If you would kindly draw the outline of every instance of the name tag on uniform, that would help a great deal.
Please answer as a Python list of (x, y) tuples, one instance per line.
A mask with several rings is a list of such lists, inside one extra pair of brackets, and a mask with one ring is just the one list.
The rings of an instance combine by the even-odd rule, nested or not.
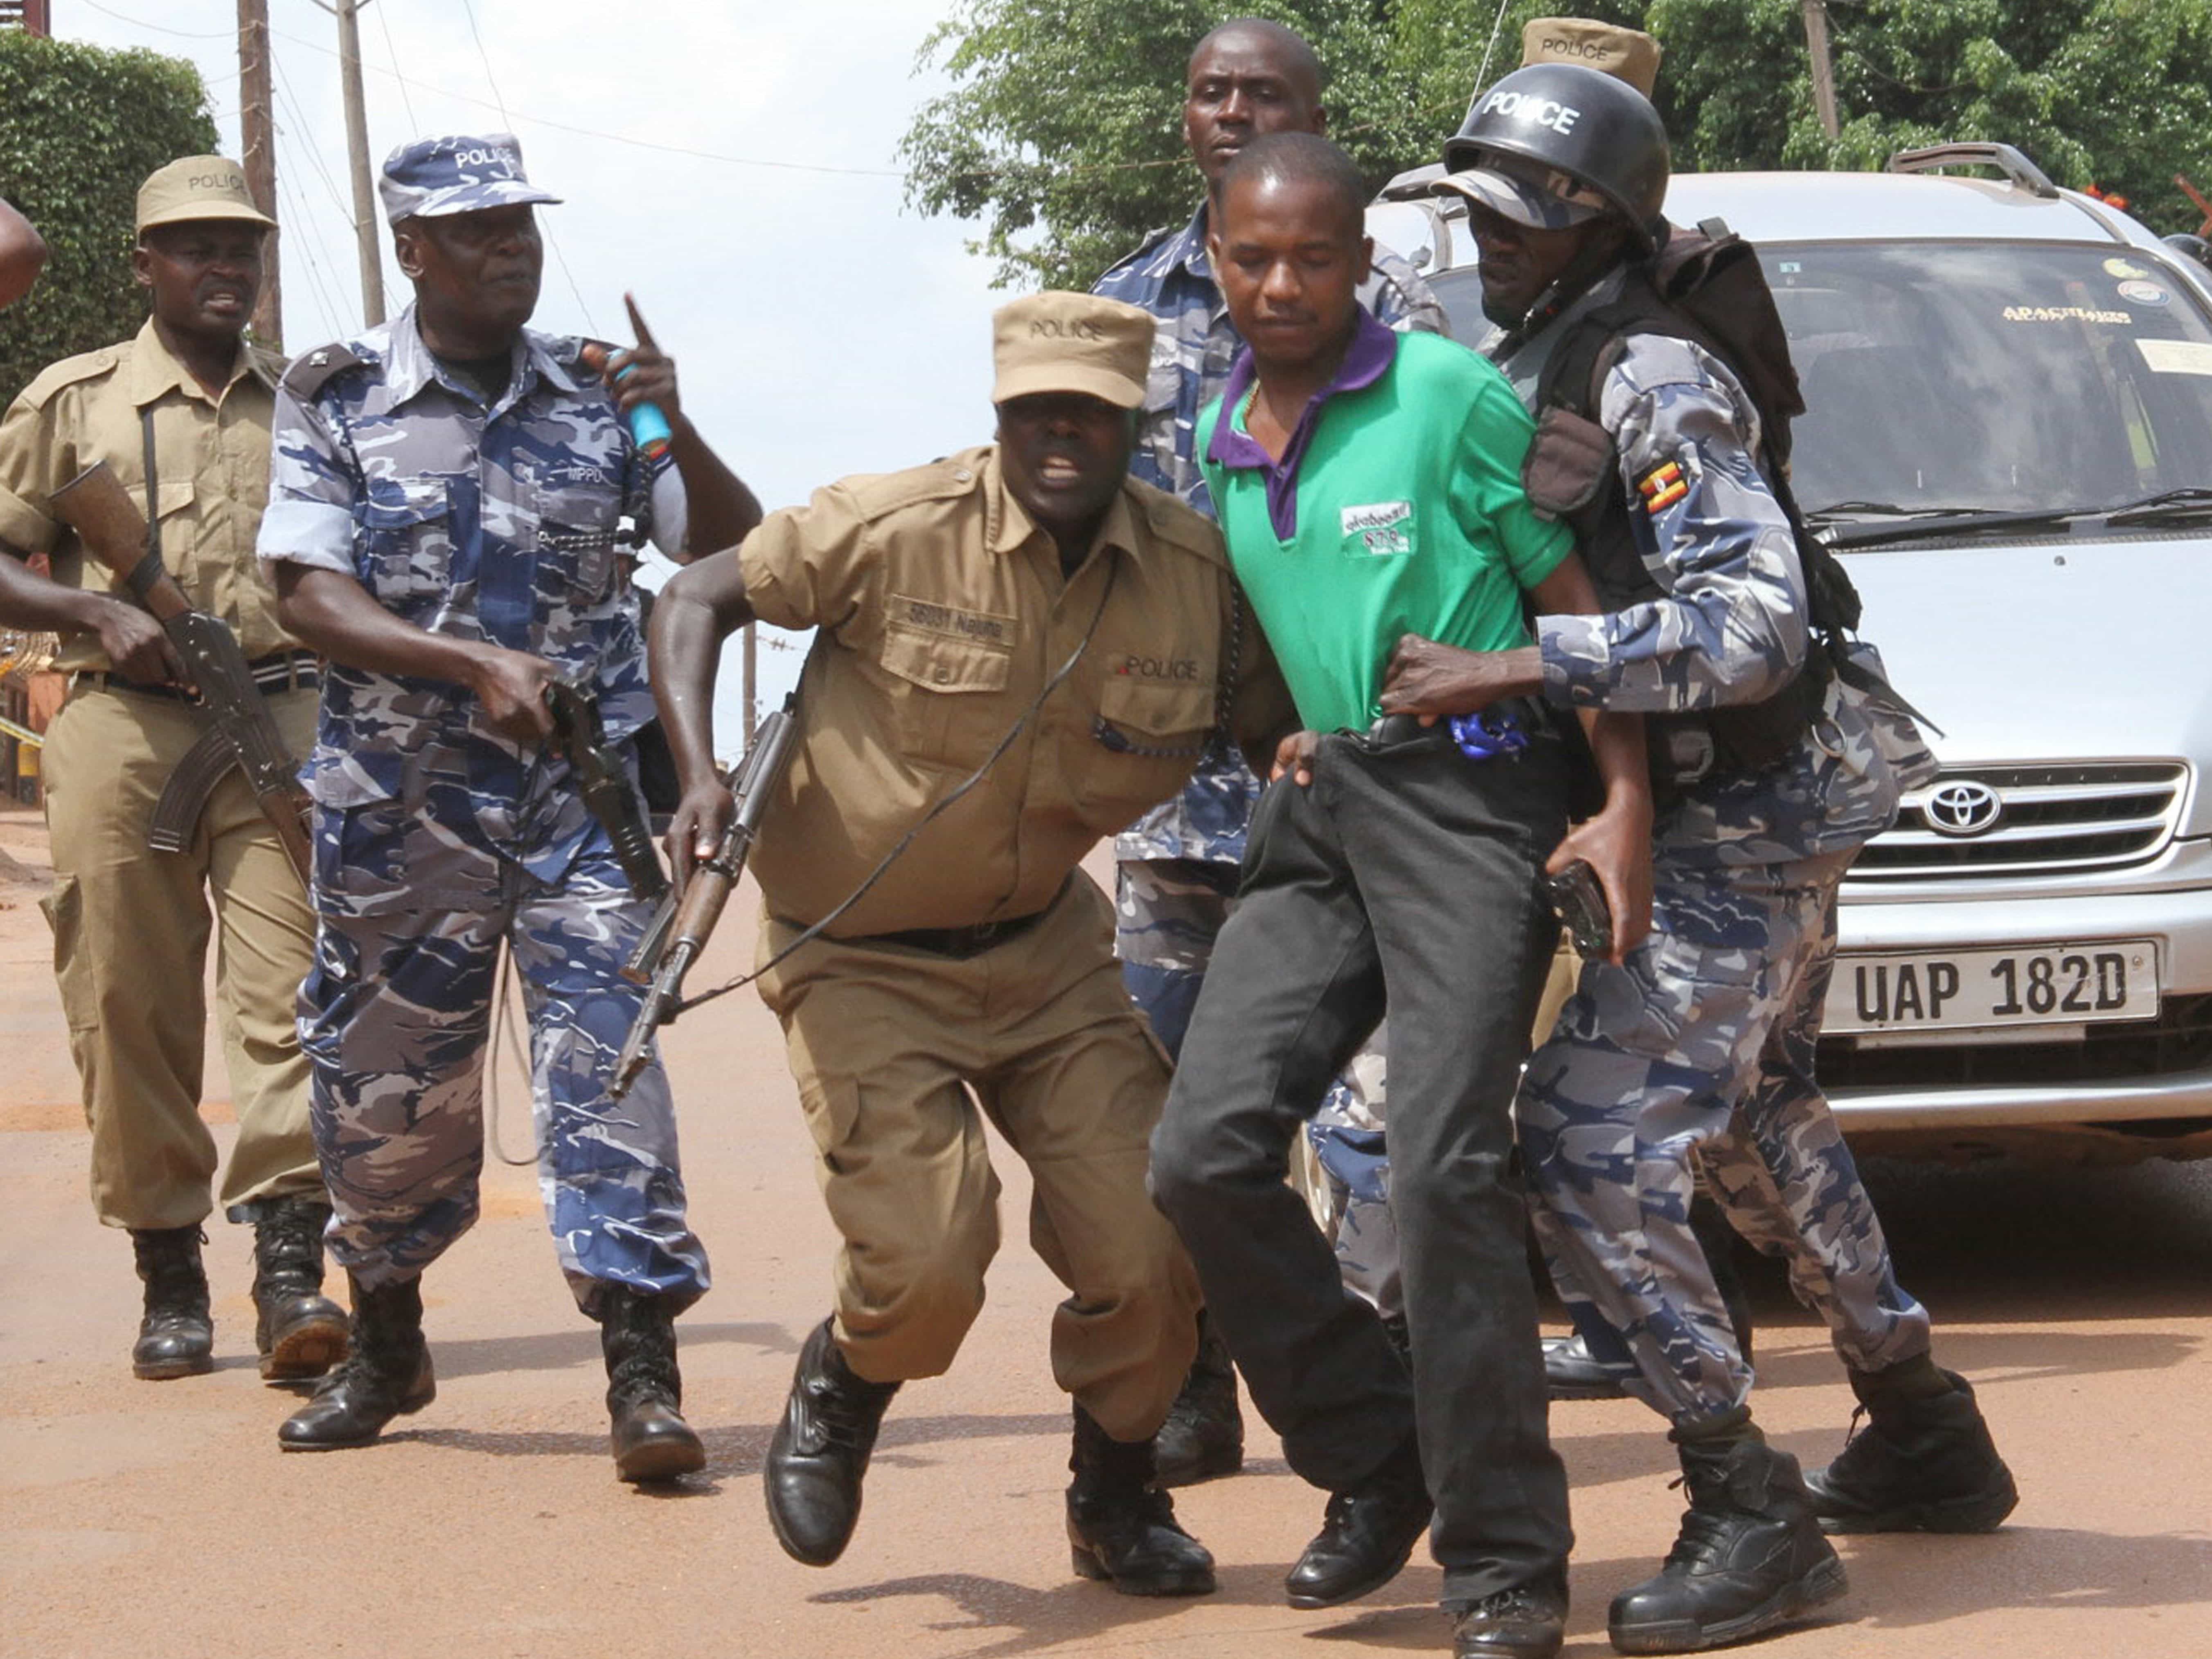
[(1413, 515), (1411, 503), (1403, 501), (1346, 507), (1340, 511), (1344, 551), (1357, 556), (1407, 556), (1413, 551)]

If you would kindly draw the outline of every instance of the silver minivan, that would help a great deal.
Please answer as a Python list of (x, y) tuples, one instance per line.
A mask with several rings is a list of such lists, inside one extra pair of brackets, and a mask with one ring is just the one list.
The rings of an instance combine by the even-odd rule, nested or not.
[[(1999, 1152), (2096, 1162), (2212, 1156), (2212, 806), (2200, 786), (2212, 754), (2212, 289), (2206, 272), (2108, 204), (2059, 188), (2005, 145), (1956, 145), (1894, 158), (1887, 173), (1679, 175), (1666, 205), (1678, 224), (1717, 218), (1756, 244), (1789, 334), (1809, 411), (1796, 423), (1792, 476), (1798, 501), (1845, 560), (1893, 682), (1931, 717), (1942, 775), (1861, 857), (1846, 883), (1820, 1070), (1843, 1125), (1863, 1151), (1961, 1158)], [(1423, 270), (1466, 341), (1483, 337), (1474, 246), (1459, 198), (1426, 196), (1432, 167), (1396, 179), (1370, 211), (1370, 229)], [(1962, 164), (1996, 172), (1994, 179), (1936, 172)]]

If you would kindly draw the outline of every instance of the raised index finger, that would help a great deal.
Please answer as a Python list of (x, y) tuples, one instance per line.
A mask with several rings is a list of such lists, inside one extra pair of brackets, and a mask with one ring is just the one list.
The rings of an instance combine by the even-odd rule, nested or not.
[(625, 305), (635, 339), (640, 347), (657, 352), (659, 349), (635, 301), (633, 295), (626, 291), (624, 297)]

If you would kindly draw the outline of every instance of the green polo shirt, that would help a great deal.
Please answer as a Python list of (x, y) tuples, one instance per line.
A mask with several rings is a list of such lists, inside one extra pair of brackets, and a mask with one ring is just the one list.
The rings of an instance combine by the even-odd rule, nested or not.
[(1249, 351), (1241, 356), (1220, 398), (1201, 415), (1195, 443), (1234, 565), (1308, 729), (1363, 729), (1376, 718), (1387, 663), (1399, 636), (1408, 632), (1473, 650), (1507, 649), (1529, 643), (1521, 593), (1548, 576), (1573, 546), (1566, 526), (1536, 516), (1522, 489), (1521, 470), (1534, 425), (1505, 378), (1483, 357), (1440, 336), (1394, 334), (1365, 314), (1335, 380), (1308, 405), (1279, 464), (1250, 439), (1244, 422), (1255, 379)]

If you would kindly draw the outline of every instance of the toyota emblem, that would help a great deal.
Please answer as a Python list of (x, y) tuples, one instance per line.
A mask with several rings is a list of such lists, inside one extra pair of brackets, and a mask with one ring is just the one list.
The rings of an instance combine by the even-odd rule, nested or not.
[(1978, 781), (1966, 780), (1943, 783), (1931, 793), (1923, 811), (1929, 826), (1939, 835), (1957, 837), (1978, 836), (1996, 828), (2003, 815), (2003, 802), (1995, 788)]

